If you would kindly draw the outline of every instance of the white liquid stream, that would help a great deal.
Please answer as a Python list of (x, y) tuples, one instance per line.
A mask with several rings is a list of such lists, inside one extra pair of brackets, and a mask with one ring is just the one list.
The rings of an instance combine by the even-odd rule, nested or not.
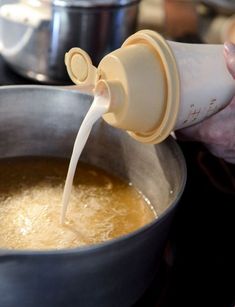
[(65, 220), (66, 213), (69, 203), (72, 186), (78, 160), (90, 134), (92, 128), (94, 124), (102, 115), (108, 111), (109, 107), (109, 102), (104, 96), (95, 96), (91, 106), (86, 116), (83, 121), (76, 137), (71, 158), (67, 175), (63, 193), (62, 202), (61, 223), (63, 224)]

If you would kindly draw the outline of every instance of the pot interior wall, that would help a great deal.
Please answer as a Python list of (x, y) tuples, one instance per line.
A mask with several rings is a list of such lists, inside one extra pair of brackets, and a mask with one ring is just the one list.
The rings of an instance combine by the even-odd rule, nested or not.
[[(55, 87), (35, 86), (14, 86), (12, 87), (2, 87), (0, 91), (0, 157), (29, 156), (43, 156), (70, 157), (74, 140), (80, 125), (92, 101), (92, 97), (73, 90), (60, 89)], [(81, 158), (82, 161), (95, 165), (126, 180), (131, 182), (150, 200), (158, 215), (162, 213), (171, 205), (181, 192), (183, 187), (185, 174), (184, 165), (181, 153), (175, 143), (171, 138), (156, 146), (138, 143), (123, 131), (113, 128), (100, 119), (95, 125)]]

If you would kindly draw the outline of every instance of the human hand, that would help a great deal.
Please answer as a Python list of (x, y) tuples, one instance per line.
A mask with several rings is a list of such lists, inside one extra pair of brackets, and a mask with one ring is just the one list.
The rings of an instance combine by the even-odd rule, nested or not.
[[(228, 162), (235, 164), (235, 98), (234, 96), (230, 103), (223, 109), (217, 113), (201, 122), (192, 126), (176, 131), (177, 138), (184, 140), (198, 141), (204, 143), (204, 144), (212, 154), (223, 159)], [(224, 43), (224, 54), (226, 62), (227, 67), (229, 71), (235, 80), (235, 45), (230, 43)], [(235, 87), (235, 81), (234, 84)]]

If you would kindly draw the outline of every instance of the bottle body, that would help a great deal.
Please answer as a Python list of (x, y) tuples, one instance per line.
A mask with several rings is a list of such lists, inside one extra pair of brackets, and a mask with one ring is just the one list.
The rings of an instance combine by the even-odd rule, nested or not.
[(224, 107), (231, 99), (235, 93), (235, 83), (228, 71), (226, 65), (223, 55), (223, 45), (214, 45), (186, 44), (168, 41), (177, 63), (180, 81), (180, 105), (176, 122), (173, 130), (175, 130), (190, 126), (212, 115)]

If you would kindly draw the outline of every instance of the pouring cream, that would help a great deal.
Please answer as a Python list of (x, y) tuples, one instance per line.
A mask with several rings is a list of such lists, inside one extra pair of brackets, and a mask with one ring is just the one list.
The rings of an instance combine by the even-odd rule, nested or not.
[(101, 93), (97, 93), (95, 96), (91, 106), (83, 121), (78, 133), (75, 141), (71, 158), (64, 188), (62, 200), (61, 223), (63, 224), (65, 220), (66, 213), (70, 197), (73, 181), (74, 176), (79, 158), (88, 138), (92, 128), (94, 124), (104, 113), (108, 111), (109, 106), (109, 102), (106, 97), (106, 96)]

